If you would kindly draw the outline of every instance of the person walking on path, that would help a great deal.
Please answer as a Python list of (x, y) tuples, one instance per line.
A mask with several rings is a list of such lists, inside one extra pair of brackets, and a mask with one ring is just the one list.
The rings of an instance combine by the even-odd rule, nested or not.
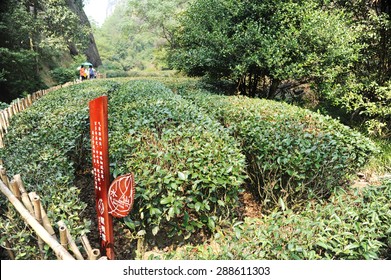
[(89, 79), (91, 79), (95, 78), (95, 75), (94, 70), (92, 66), (89, 66)]
[(86, 78), (85, 73), (86, 75), (84, 67), (82, 64), (79, 71), (80, 79), (80, 81), (82, 81)]

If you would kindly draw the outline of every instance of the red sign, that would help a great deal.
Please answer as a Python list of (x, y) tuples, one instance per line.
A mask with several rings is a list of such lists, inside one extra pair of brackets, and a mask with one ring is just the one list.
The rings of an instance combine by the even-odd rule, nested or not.
[(108, 202), (109, 212), (112, 216), (120, 218), (125, 217), (128, 215), (132, 208), (134, 200), (135, 189), (134, 186), (134, 176), (131, 174), (128, 174), (117, 177), (110, 186), (108, 194)]
[(101, 254), (106, 255), (108, 259), (114, 260), (114, 246), (113, 231), (112, 218), (109, 213), (108, 200), (108, 191), (110, 184), (109, 156), (108, 151), (108, 101), (107, 96), (102, 96), (89, 102), (90, 116), (90, 131), (92, 151), (94, 182), (96, 198), (96, 208), (98, 219), (98, 226), (101, 243)]

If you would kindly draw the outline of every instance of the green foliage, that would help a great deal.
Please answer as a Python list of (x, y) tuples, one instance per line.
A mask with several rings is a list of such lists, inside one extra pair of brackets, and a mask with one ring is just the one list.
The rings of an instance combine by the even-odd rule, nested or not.
[(218, 123), (199, 111), (197, 107), (182, 99), (160, 83), (148, 81), (136, 81), (124, 85), (118, 93), (110, 96), (110, 118), (117, 120), (111, 124), (110, 146), (111, 160), (114, 176), (134, 171), (137, 183), (135, 208), (127, 221), (127, 225), (134, 229), (145, 231), (154, 235), (161, 229), (169, 234), (189, 237), (202, 227), (213, 230), (217, 222), (233, 213), (238, 206), (238, 196), (243, 179), (244, 159), (236, 143)]
[(352, 125), (360, 126), (362, 130), (369, 134), (382, 137), (386, 139), (390, 137), (391, 129), (391, 118), (389, 109), (391, 104), (391, 90), (390, 86), (391, 72), (390, 54), (391, 48), (391, 3), (385, 0), (377, 1), (353, 1), (349, 2), (336, 0), (326, 5), (332, 11), (336, 7), (342, 7), (350, 15), (352, 23), (358, 32), (358, 36), (356, 42), (362, 46), (359, 55), (359, 59), (355, 62), (351, 72), (345, 78), (343, 83), (324, 85), (318, 89), (318, 90), (336, 105), (347, 112), (350, 116)]
[(385, 181), (382, 186), (374, 186), (355, 191), (351, 193), (335, 192), (329, 201), (318, 203), (308, 202), (306, 208), (300, 213), (296, 213), (291, 210), (277, 210), (258, 219), (250, 218), (234, 223), (228, 228), (221, 228), (210, 243), (203, 246), (186, 246), (172, 253), (166, 253), (162, 258), (169, 259), (194, 259), (253, 260), (263, 259), (280, 260), (294, 260), (298, 259), (307, 260), (327, 259), (342, 260), (357, 260), (388, 259), (390, 255), (389, 249), (391, 244), (391, 206), (390, 202), (391, 194), (391, 181)]
[[(240, 152), (238, 145), (217, 122), (202, 113), (194, 106), (157, 82), (131, 82), (120, 87), (114, 82), (96, 80), (79, 84), (50, 93), (38, 101), (33, 106), (14, 117), (5, 140), (5, 148), (0, 151), (0, 155), (6, 165), (9, 175), (21, 173), (28, 191), (35, 191), (40, 195), (52, 221), (64, 220), (71, 225), (76, 237), (82, 230), (89, 230), (89, 223), (81, 220), (79, 214), (87, 206), (79, 200), (80, 188), (73, 187), (76, 173), (86, 166), (91, 166), (88, 112), (88, 101), (105, 93), (109, 93), (110, 139), (110, 154), (111, 170), (113, 177), (130, 172), (135, 174), (137, 186), (135, 207), (131, 215), (125, 219), (126, 225), (140, 233), (157, 234), (159, 230), (188, 238), (200, 229), (213, 230), (218, 223), (233, 214), (238, 205), (238, 197), (244, 178), (244, 157)], [(24, 255), (22, 247), (15, 246), (16, 254), (20, 254), (21, 258), (35, 259), (39, 255), (34, 249), (34, 239), (30, 232), (25, 234), (29, 237), (15, 237), (14, 243), (31, 245), (28, 254)], [(15, 236), (15, 232), (5, 226), (2, 230), (3, 236)], [(11, 218), (5, 214), (0, 220), (5, 223)], [(11, 216), (16, 221), (17, 217)]]
[(312, 1), (254, 1), (250, 3), (246, 1), (233, 1), (199, 0), (193, 2), (180, 20), (181, 24), (176, 33), (174, 42), (171, 47), (170, 61), (174, 67), (192, 76), (202, 76), (207, 75), (216, 78), (226, 78), (237, 81), (239, 93), (255, 96), (262, 81), (264, 85), (261, 95), (270, 98), (275, 98), (277, 87), (282, 80), (294, 79), (301, 81), (312, 81), (316, 83), (336, 83), (339, 76), (348, 72), (351, 62), (357, 60), (357, 51), (358, 47), (354, 42), (356, 34), (349, 26), (342, 13), (337, 10), (329, 11), (320, 8)]
[(54, 80), (59, 84), (63, 84), (67, 82), (75, 80), (75, 79), (77, 76), (75, 74), (75, 70), (68, 69), (63, 67), (58, 67), (50, 72), (51, 75)]
[(335, 120), (297, 107), (272, 101), (237, 97), (227, 97), (209, 94), (204, 92), (181, 89), (179, 93), (199, 106), (220, 121), (223, 125), (229, 129), (231, 134), (241, 142), (242, 150), (246, 154), (248, 173), (251, 178), (254, 191), (258, 191), (265, 205), (275, 207), (281, 199), (289, 205), (299, 205), (305, 202), (308, 198), (316, 198), (328, 196), (334, 187), (343, 185), (345, 180), (365, 164), (371, 156), (377, 149), (373, 143), (358, 133), (344, 126)]
[(1, 58), (0, 63), (0, 68), (3, 72), (3, 78), (0, 82), (1, 86), (4, 90), (1, 97), (2, 101), (10, 102), (20, 96), (21, 92), (33, 92), (44, 87), (36, 73), (36, 60), (37, 54), (29, 50), (12, 51), (9, 49), (0, 47), (0, 54)]
[[(79, 51), (84, 49), (88, 32), (83, 24), (81, 26), (79, 17), (68, 7), (69, 1), (63, 0), (51, 0), (19, 1), (3, 0), (0, 5), (0, 54), (1, 58), (0, 65), (0, 84), (2, 88), (1, 100), (8, 102), (20, 96), (24, 92), (31, 93), (35, 91), (46, 87), (42, 81), (41, 76), (45, 76), (42, 70), (48, 68), (52, 69), (62, 63), (64, 55), (69, 54), (70, 48), (74, 49), (78, 47)], [(62, 83), (59, 79), (57, 82)], [(59, 78), (57, 74), (55, 78)]]
[[(0, 149), (0, 157), (4, 160), (9, 176), (20, 173), (28, 191), (36, 191), (40, 196), (51, 220), (56, 221), (62, 219), (68, 223), (75, 236), (89, 229), (90, 223), (80, 216), (87, 205), (80, 200), (80, 188), (74, 186), (76, 173), (82, 174), (91, 163), (88, 111), (88, 101), (103, 94), (109, 95), (109, 129), (111, 177), (133, 172), (136, 179), (136, 197), (133, 212), (122, 221), (136, 234), (150, 236), (160, 233), (187, 238), (198, 233), (200, 229), (213, 232), (220, 243), (219, 251), (213, 256), (212, 245), (198, 257), (231, 259), (236, 258), (304, 259), (337, 258), (342, 259), (381, 258), (385, 255), (390, 232), (390, 183), (378, 188), (371, 188), (360, 194), (333, 193), (348, 175), (364, 164), (374, 148), (371, 142), (334, 120), (283, 103), (239, 97), (213, 95), (200, 88), (196, 81), (185, 79), (164, 79), (164, 84), (156, 81), (122, 81), (98, 80), (85, 82), (50, 93), (39, 100), (33, 106), (12, 118), (4, 149)], [(35, 236), (27, 230), (18, 216), (4, 200), (0, 200), (1, 213), (0, 220), (1, 242), (6, 238), (11, 242), (19, 259), (38, 259)], [(249, 177), (248, 185), (259, 191), (270, 212), (261, 219), (233, 222), (227, 234), (224, 224), (229, 223), (236, 217), (240, 193), (246, 178), (245, 172)], [(322, 197), (331, 196), (329, 205)], [(47, 250), (48, 258), (53, 258)]]
[(153, 0), (137, 1), (130, 0), (118, 3), (113, 13), (104, 23), (101, 27), (95, 27), (94, 34), (103, 62), (102, 71), (120, 71), (158, 69), (166, 67), (162, 57), (166, 43), (172, 39), (171, 29), (176, 23), (175, 14), (183, 9), (189, 1), (178, 0), (160, 1)]
[(2, 102), (0, 102), (0, 110), (1, 110), (5, 109), (9, 107), (9, 104)]

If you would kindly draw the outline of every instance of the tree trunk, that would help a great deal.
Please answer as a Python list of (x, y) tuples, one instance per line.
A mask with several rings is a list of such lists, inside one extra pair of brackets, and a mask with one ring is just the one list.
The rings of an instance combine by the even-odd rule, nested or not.
[(281, 83), (281, 80), (277, 79), (272, 79), (267, 98), (270, 99), (274, 99), (276, 95), (278, 88), (278, 87)]

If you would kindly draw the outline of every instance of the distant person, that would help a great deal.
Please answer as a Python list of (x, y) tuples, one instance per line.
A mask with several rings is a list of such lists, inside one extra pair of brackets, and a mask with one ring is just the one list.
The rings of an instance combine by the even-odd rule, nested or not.
[(79, 72), (80, 77), (80, 81), (86, 80), (85, 79), (85, 70), (83, 65), (81, 65)]
[(94, 68), (91, 66), (89, 66), (89, 79), (94, 79), (95, 77)]

